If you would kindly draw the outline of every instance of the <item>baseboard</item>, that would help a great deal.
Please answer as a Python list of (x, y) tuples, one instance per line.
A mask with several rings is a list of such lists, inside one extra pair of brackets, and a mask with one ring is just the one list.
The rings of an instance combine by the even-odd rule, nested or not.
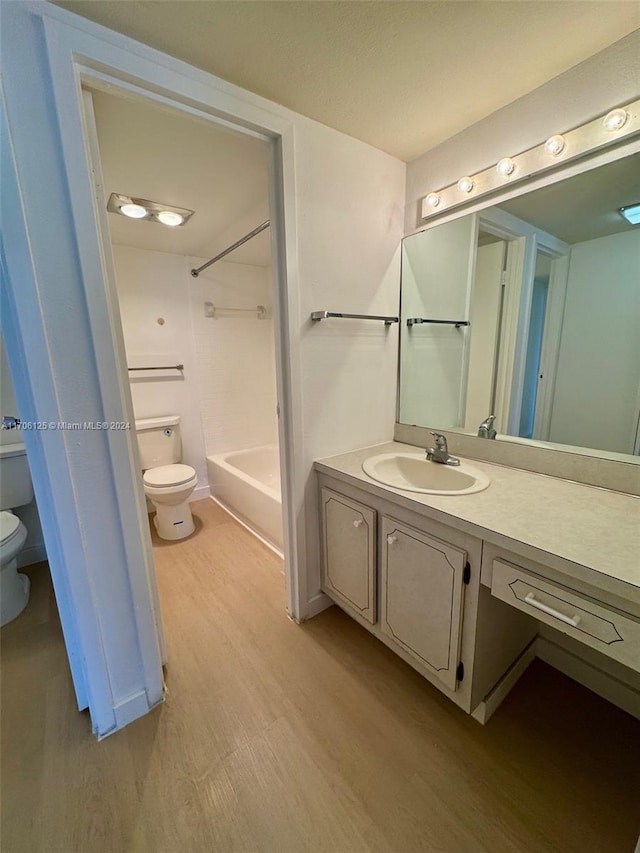
[(17, 563), (18, 569), (32, 565), (47, 560), (47, 555), (44, 543), (38, 545), (34, 545), (24, 549), (18, 555)]
[(307, 605), (307, 614), (304, 620), (309, 619), (314, 617), (335, 604), (324, 592), (319, 592), (310, 598)]
[(483, 725), (488, 721), (529, 666), (536, 657), (536, 651), (537, 637), (523, 651), (488, 695), (479, 704), (471, 713), (472, 717)]
[(198, 486), (193, 492), (189, 499), (189, 503), (200, 500), (207, 498), (211, 496), (210, 488), (208, 484), (206, 485)]
[(640, 720), (640, 692), (630, 685), (590, 662), (586, 661), (564, 648), (539, 635), (536, 641), (536, 656), (547, 663), (594, 692), (627, 712), (636, 718)]

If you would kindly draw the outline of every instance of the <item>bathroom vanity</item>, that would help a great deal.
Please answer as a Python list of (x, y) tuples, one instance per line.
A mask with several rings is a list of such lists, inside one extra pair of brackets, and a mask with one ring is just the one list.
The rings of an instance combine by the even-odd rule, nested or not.
[(475, 493), (425, 494), (384, 485), (365, 474), (362, 464), (376, 454), (418, 453), (419, 448), (394, 442), (317, 461), (322, 559), (322, 591), (468, 713), (484, 723), (537, 655), (640, 718), (640, 498), (527, 471), (473, 460), (473, 467), (489, 480), (489, 487)]

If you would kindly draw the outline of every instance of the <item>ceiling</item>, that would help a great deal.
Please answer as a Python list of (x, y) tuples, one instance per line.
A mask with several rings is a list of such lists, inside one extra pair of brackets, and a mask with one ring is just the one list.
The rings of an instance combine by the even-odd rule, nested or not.
[[(268, 166), (269, 148), (266, 142), (139, 99), (130, 99), (93, 91), (93, 100), (106, 200), (112, 192), (138, 197), (196, 211), (184, 226), (172, 228), (149, 221), (134, 220), (109, 212), (108, 218), (112, 241), (116, 244), (207, 259), (220, 252), (269, 218), (268, 187)], [(229, 261), (266, 266), (271, 261), (268, 229), (229, 255)]]
[(286, 2), (239, 0), (144, 2), (140, 0), (66, 0), (58, 5), (127, 35), (408, 161), (603, 49), (640, 26), (640, 4), (634, 0), (554, 0), (421, 0), (417, 2), (294, 0)]
[(570, 244), (586, 241), (622, 232), (635, 230), (640, 240), (640, 226), (632, 226), (618, 213), (621, 207), (640, 203), (640, 154), (634, 154), (540, 189), (525, 194), (500, 204), (500, 208)]

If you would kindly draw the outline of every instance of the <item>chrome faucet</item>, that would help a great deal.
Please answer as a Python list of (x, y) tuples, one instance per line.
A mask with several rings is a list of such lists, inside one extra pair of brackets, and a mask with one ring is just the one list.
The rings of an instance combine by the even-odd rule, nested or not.
[(479, 426), (477, 435), (481, 438), (490, 439), (496, 439), (496, 431), (493, 426), (496, 416), (494, 415), (489, 415)]
[(453, 466), (460, 466), (460, 459), (450, 455), (448, 452), (448, 446), (446, 437), (439, 433), (431, 432), (435, 439), (435, 447), (426, 449), (426, 460), (438, 463)]

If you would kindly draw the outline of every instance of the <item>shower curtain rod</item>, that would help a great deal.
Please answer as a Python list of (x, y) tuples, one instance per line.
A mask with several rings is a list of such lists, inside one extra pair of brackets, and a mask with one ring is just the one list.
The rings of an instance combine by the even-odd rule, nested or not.
[(270, 226), (270, 220), (267, 220), (263, 223), (207, 262), (199, 267), (191, 269), (191, 273), (192, 277), (198, 277), (199, 273), (218, 261), (257, 235)]

